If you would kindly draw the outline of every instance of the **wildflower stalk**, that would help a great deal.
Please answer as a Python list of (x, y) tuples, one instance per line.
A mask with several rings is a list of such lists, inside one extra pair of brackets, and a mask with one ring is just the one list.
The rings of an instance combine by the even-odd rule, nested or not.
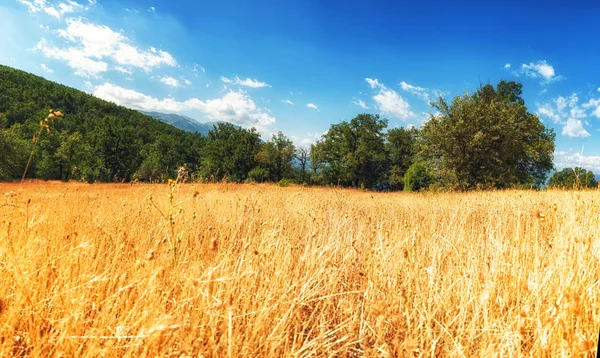
[(48, 116), (44, 120), (40, 121), (40, 128), (36, 135), (33, 138), (34, 144), (28, 160), (21, 180), (21, 184), (23, 183), (27, 173), (30, 165), (37, 145), (39, 141), (41, 135), (44, 129), (51, 135), (50, 126), (53, 122), (55, 118), (64, 117), (64, 115), (59, 111), (54, 111), (50, 108)]

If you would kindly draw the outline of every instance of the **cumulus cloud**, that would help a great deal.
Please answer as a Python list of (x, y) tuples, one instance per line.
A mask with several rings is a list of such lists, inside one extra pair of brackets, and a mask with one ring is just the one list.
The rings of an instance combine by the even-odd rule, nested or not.
[(386, 87), (385, 85), (381, 83), (376, 79), (366, 78), (365, 80), (371, 88), (378, 92), (373, 97), (373, 99), (377, 105), (377, 107), (382, 113), (391, 115), (400, 119), (405, 120), (414, 117), (414, 113), (410, 109), (410, 105), (395, 91)]
[(148, 72), (155, 68), (163, 65), (176, 66), (176, 62), (172, 55), (167, 52), (151, 47), (147, 50), (140, 49), (132, 45), (128, 38), (106, 26), (86, 22), (81, 19), (68, 19), (67, 28), (58, 30), (57, 34), (69, 44), (65, 47), (58, 47), (43, 39), (34, 47), (46, 57), (65, 61), (70, 67), (74, 69), (76, 74), (83, 77), (96, 77), (109, 69), (109, 62), (122, 69), (138, 68)]
[(221, 97), (203, 101), (195, 97), (184, 101), (178, 101), (172, 98), (158, 99), (130, 89), (126, 89), (110, 83), (106, 83), (96, 87), (93, 94), (98, 97), (130, 108), (147, 111), (179, 112), (193, 110), (199, 110), (209, 121), (226, 121), (247, 128), (254, 127), (263, 134), (269, 127), (275, 123), (275, 119), (256, 106), (255, 102), (243, 91), (230, 91)]
[(581, 153), (577, 153), (572, 151), (567, 152), (565, 151), (559, 151), (554, 153), (554, 163), (558, 170), (566, 168), (581, 167), (590, 170), (597, 174), (600, 173), (600, 156), (587, 156)]
[(600, 119), (600, 100), (593, 99), (582, 105), (579, 102), (579, 96), (574, 93), (567, 97), (560, 96), (549, 102), (538, 104), (537, 113), (541, 118), (547, 118), (556, 124), (563, 125), (562, 135), (571, 138), (586, 138), (592, 136), (583, 126), (590, 124), (585, 120), (590, 114), (597, 115)]
[(555, 81), (559, 80), (563, 77), (556, 74), (554, 67), (544, 60), (534, 62), (527, 64), (522, 64), (520, 70), (514, 74), (523, 74), (532, 78), (538, 78), (542, 79), (542, 84), (546, 84)]
[(175, 88), (180, 86), (180, 84), (178, 80), (172, 77), (167, 76), (162, 78), (160, 80), (162, 83)]
[(20, 3), (27, 6), (30, 12), (35, 13), (40, 12), (44, 12), (49, 15), (57, 19), (60, 19), (62, 15), (72, 13), (83, 10), (84, 6), (76, 2), (69, 0), (61, 1), (63, 2), (54, 3), (44, 0), (35, 0), (31, 1), (27, 0), (16, 0)]
[(583, 126), (582, 121), (574, 118), (569, 118), (566, 123), (562, 130), (562, 135), (571, 138), (586, 138), (590, 136), (590, 133), (585, 130)]
[(264, 82), (259, 81), (255, 79), (245, 78), (247, 79), (241, 79), (237, 76), (234, 78), (221, 77), (221, 80), (223, 83), (232, 84), (238, 85), (251, 88), (256, 88), (271, 87), (270, 85)]
[(309, 103), (305, 106), (312, 109), (318, 110), (318, 109), (317, 105), (316, 105), (312, 103)]
[(591, 110), (591, 114), (596, 117), (600, 119), (600, 99), (590, 99), (588, 102), (583, 105), (583, 107), (589, 110)]
[(294, 104), (291, 100), (285, 99), (287, 100), (282, 100), (283, 103), (291, 105), (295, 105)]
[(504, 65), (504, 69), (510, 69), (511, 68), (511, 64), (509, 63), (507, 63)]
[(588, 117), (585, 110), (586, 104), (582, 106), (579, 103), (579, 98), (577, 94), (574, 93), (567, 97), (560, 96), (554, 99), (549, 102), (538, 104), (537, 114), (541, 117), (550, 119), (557, 124), (565, 124), (569, 118), (579, 119)]

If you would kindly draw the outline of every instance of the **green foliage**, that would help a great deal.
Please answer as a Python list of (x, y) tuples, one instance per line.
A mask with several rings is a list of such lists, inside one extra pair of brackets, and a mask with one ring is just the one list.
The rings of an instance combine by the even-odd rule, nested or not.
[(0, 180), (6, 180), (19, 178), (25, 167), (28, 153), (30, 150), (30, 142), (24, 140), (19, 137), (19, 125), (9, 129), (3, 128), (0, 122)]
[(406, 172), (415, 160), (418, 150), (417, 139), (418, 141), (419, 130), (413, 127), (409, 129), (401, 128), (395, 128), (388, 131), (387, 136), (387, 141), (386, 145), (389, 156), (390, 164), (391, 168), (389, 178), (389, 182), (392, 188), (402, 190), (404, 187), (404, 177)]
[(566, 168), (553, 174), (547, 182), (547, 186), (553, 188), (574, 189), (593, 188), (598, 188), (598, 183), (593, 172), (579, 167), (574, 168)]
[(408, 168), (404, 177), (404, 191), (419, 191), (428, 188), (432, 184), (432, 180), (431, 176), (428, 172), (426, 165), (422, 162), (415, 162)]
[(201, 158), (200, 172), (203, 177), (218, 181), (225, 179), (235, 182), (241, 182), (245, 181), (250, 171), (258, 165), (255, 159), (256, 154), (261, 150), (261, 144), (259, 136), (255, 129), (248, 130), (240, 128), (228, 123), (219, 123), (209, 133), (204, 146), (201, 151)]
[(490, 85), (486, 85), (471, 95), (456, 96), (450, 105), (441, 97), (431, 105), (439, 112), (431, 117), (422, 130), (423, 145), (422, 153), (442, 178), (449, 181), (446, 185), (466, 189), (479, 187), (486, 188), (505, 188), (523, 184), (528, 184), (538, 187), (544, 183), (548, 172), (553, 168), (554, 132), (543, 125), (537, 116), (528, 112), (521, 97), (521, 85), (513, 82), (500, 81), (496, 89)]
[(288, 179), (282, 179), (276, 184), (280, 187), (289, 187), (292, 183), (292, 181)]
[(311, 157), (316, 171), (321, 173), (326, 184), (340, 184), (345, 186), (373, 188), (384, 176), (388, 167), (387, 155), (385, 145), (385, 135), (383, 131), (387, 126), (387, 120), (378, 118), (380, 115), (360, 114), (349, 122), (344, 122), (332, 125), (327, 133), (316, 143), (311, 148)]
[(270, 179), (275, 182), (279, 182), (282, 178), (290, 178), (293, 174), (292, 160), (293, 160), (296, 149), (292, 141), (287, 138), (282, 132), (278, 132), (277, 134), (273, 135), (271, 141), (264, 143), (261, 150), (256, 154), (255, 159), (270, 175)]
[[(24, 148), (31, 150), (31, 140), (40, 128), (39, 121), (48, 115), (48, 108), (60, 110), (65, 116), (54, 124), (54, 131), (49, 135), (41, 135), (33, 156), (28, 176), (47, 179), (99, 181), (129, 181), (136, 172), (152, 172), (165, 173), (183, 165), (193, 168), (197, 166), (203, 139), (199, 134), (185, 132), (135, 111), (99, 99), (85, 93), (6, 66), (0, 66), (0, 127), (0, 145), (5, 145), (0, 160), (0, 178), (5, 179), (17, 179), (23, 171), (29, 153)], [(170, 146), (166, 153), (156, 151), (165, 142)]]
[(255, 167), (255, 168), (251, 170), (248, 174), (248, 181), (251, 182), (256, 182), (261, 183), (266, 182), (269, 180), (270, 174), (269, 176), (269, 171), (261, 167)]

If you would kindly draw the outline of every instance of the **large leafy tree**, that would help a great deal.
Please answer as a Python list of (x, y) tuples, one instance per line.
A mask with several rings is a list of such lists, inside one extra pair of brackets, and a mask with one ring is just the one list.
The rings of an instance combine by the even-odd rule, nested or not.
[(201, 152), (201, 161), (200, 170), (202, 175), (217, 180), (226, 179), (237, 182), (243, 182), (248, 176), (248, 174), (257, 164), (255, 157), (261, 148), (261, 143), (259, 135), (254, 128), (250, 130), (240, 128), (228, 123), (219, 123), (210, 131)]
[(289, 139), (280, 131), (272, 136), (271, 141), (264, 143), (261, 150), (256, 155), (256, 159), (268, 172), (272, 180), (278, 182), (282, 179), (291, 177), (293, 173), (292, 161), (296, 150), (293, 142)]
[(403, 189), (404, 185), (404, 177), (408, 169), (415, 161), (418, 150), (417, 142), (419, 131), (416, 127), (410, 128), (398, 128), (390, 129), (387, 134), (387, 142), (386, 144), (391, 168), (389, 178), (390, 185), (394, 188), (399, 189)]
[(311, 159), (323, 176), (325, 182), (331, 184), (340, 184), (348, 186), (373, 188), (384, 175), (388, 167), (384, 130), (387, 126), (387, 119), (380, 119), (379, 115), (360, 114), (349, 122), (344, 121), (338, 124), (332, 125), (327, 133), (323, 135), (322, 139), (313, 145), (311, 149)]
[(523, 85), (513, 82), (501, 81), (495, 89), (492, 85), (485, 85), (475, 93), (456, 96), (450, 105), (441, 96), (432, 104), (438, 113), (432, 114), (422, 130), (423, 146), (423, 153), (429, 160), (430, 165), (447, 184), (464, 189), (477, 187), (490, 188), (503, 188), (524, 185), (532, 185), (538, 187), (544, 183), (548, 172), (553, 168), (554, 132), (544, 126), (536, 115), (529, 113), (521, 97)]
[(8, 121), (6, 117), (3, 113), (0, 113), (0, 180), (4, 180), (18, 177), (23, 171), (27, 159), (28, 143), (18, 138), (18, 125), (8, 130)]
[(593, 172), (579, 167), (573, 168), (566, 168), (553, 174), (547, 182), (547, 186), (550, 187), (570, 189), (591, 188), (597, 188), (598, 183)]

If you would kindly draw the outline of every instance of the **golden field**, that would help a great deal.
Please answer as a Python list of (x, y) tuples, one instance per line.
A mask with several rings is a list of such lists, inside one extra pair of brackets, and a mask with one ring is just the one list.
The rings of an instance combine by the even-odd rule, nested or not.
[(339, 189), (217, 184), (107, 185), (28, 183), (0, 185), (0, 356), (159, 357), (360, 356), (421, 357), (559, 357), (595, 355), (600, 324), (600, 192), (521, 191), (432, 194), (374, 193)]

